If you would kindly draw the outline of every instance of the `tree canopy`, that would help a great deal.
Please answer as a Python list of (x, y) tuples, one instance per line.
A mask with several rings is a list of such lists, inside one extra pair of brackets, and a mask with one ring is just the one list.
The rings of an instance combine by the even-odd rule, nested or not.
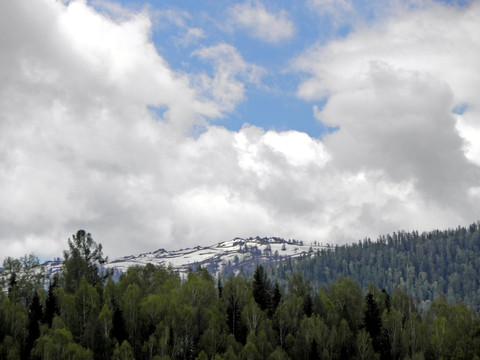
[[(33, 278), (22, 279), (23, 283), (5, 287), (0, 293), (0, 359), (211, 359), (215, 360), (236, 359), (272, 360), (277, 359), (376, 359), (380, 360), (419, 359), (453, 359), (480, 360), (480, 313), (461, 302), (451, 303), (446, 295), (440, 294), (426, 309), (410, 294), (404, 284), (399, 283), (390, 291), (371, 284), (365, 289), (356, 281), (345, 276), (317, 289), (300, 272), (292, 273), (284, 287), (277, 282), (273, 286), (265, 268), (258, 267), (252, 277), (231, 276), (222, 283), (212, 277), (205, 269), (199, 268), (182, 277), (171, 268), (159, 266), (130, 267), (116, 282), (102, 273), (100, 265), (104, 261), (101, 249), (86, 232), (79, 232), (68, 242), (68, 257), (65, 261), (63, 278), (51, 281), (47, 290)], [(66, 279), (75, 279), (75, 286), (71, 286)], [(11, 258), (10, 263), (19, 265)]]
[(88, 284), (95, 286), (101, 283), (108, 278), (108, 273), (99, 267), (104, 264), (108, 259), (103, 258), (102, 245), (96, 243), (93, 239), (92, 235), (84, 230), (78, 230), (76, 234), (72, 236), (72, 239), (68, 239), (68, 250), (64, 250), (63, 273), (63, 281), (66, 291), (72, 292), (80, 286), (82, 279), (86, 280)]

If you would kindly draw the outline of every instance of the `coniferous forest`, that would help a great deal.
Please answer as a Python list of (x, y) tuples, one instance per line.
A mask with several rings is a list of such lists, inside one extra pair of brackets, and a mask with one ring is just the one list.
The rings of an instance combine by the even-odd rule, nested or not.
[(269, 276), (276, 278), (286, 286), (288, 277), (297, 272), (310, 281), (314, 289), (318, 289), (322, 286), (331, 284), (346, 276), (359, 284), (366, 291), (371, 283), (391, 293), (400, 284), (409, 295), (419, 301), (421, 309), (428, 309), (431, 302), (444, 294), (451, 305), (460, 300), (473, 309), (480, 310), (480, 227), (478, 223), (474, 223), (469, 226), (441, 231), (437, 230), (423, 233), (403, 231), (379, 237), (375, 242), (368, 239), (349, 245), (332, 247), (332, 251), (324, 251), (316, 256), (308, 257), (298, 261), (289, 261), (268, 269)]
[[(270, 270), (258, 266), (251, 277), (232, 276), (222, 281), (214, 278), (204, 269), (198, 268), (183, 278), (171, 268), (148, 266), (130, 268), (116, 283), (100, 266), (104, 261), (101, 245), (94, 242), (91, 235), (81, 230), (69, 240), (61, 275), (52, 279), (44, 290), (42, 275), (34, 270), (39, 261), (32, 256), (4, 260), (4, 291), (0, 292), (0, 359), (299, 359), (480, 359), (480, 315), (475, 309), (461, 302), (453, 303), (447, 298), (451, 280), (446, 284), (447, 297), (440, 291), (427, 308), (419, 309), (417, 298), (411, 295), (407, 276), (390, 288), (379, 288), (375, 277), (369, 285), (353, 276), (321, 279), (328, 270), (318, 269), (319, 280), (305, 270), (307, 278), (291, 264), (286, 264), (287, 281), (282, 285), (269, 275)], [(352, 265), (351, 274), (362, 268), (353, 254), (370, 248), (403, 249), (406, 253), (422, 247), (426, 260), (419, 258), (415, 273), (434, 273), (423, 265), (431, 260), (430, 267), (449, 274), (449, 266), (456, 270), (457, 264), (447, 264), (444, 271), (441, 262), (470, 256), (454, 244), (468, 241), (479, 246), (478, 227), (437, 233), (451, 246), (438, 243), (438, 249), (433, 253), (426, 249), (430, 246), (429, 234), (396, 235), (374, 244), (367, 242), (349, 247), (337, 247), (334, 253), (320, 254), (309, 260), (313, 263), (323, 261), (330, 265), (329, 271), (334, 272), (335, 257), (343, 253), (345, 260), (344, 270)], [(376, 260), (386, 273), (400, 271), (392, 261), (397, 255)], [(314, 281), (323, 281), (329, 284), (313, 290)], [(365, 264), (371, 264), (367, 259), (380, 252), (366, 255)], [(458, 277), (466, 275), (457, 268)]]

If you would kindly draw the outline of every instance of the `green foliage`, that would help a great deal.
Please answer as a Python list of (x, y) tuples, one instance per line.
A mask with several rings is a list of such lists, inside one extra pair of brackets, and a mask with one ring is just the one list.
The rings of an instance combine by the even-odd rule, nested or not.
[(230, 331), (238, 341), (244, 342), (246, 338), (246, 327), (241, 321), (241, 316), (243, 309), (249, 298), (249, 289), (245, 281), (239, 277), (233, 277), (226, 282), (223, 289), (223, 300), (226, 307), (228, 326)]
[[(0, 359), (162, 359), (258, 360), (365, 359), (458, 359), (467, 360), (480, 359), (480, 315), (477, 310), (461, 302), (451, 303), (448, 292), (443, 296), (441, 292), (427, 307), (411, 296), (406, 283), (399, 282), (392, 290), (379, 290), (376, 284), (370, 284), (364, 291), (361, 284), (349, 278), (340, 278), (313, 291), (314, 286), (297, 271), (290, 272), (287, 291), (278, 282), (273, 288), (264, 268), (258, 267), (254, 278), (230, 277), (219, 292), (215, 280), (205, 269), (199, 268), (182, 278), (170, 268), (150, 266), (130, 268), (117, 282), (102, 282), (100, 274), (90, 276), (85, 272), (74, 287), (68, 287), (65, 282), (52, 283), (47, 292), (41, 288), (37, 288), (34, 277), (22, 281), (21, 289), (32, 289), (31, 293), (18, 288), (20, 276), (10, 281), (10, 291), (0, 292)], [(10, 270), (22, 265), (10, 258)], [(473, 236), (477, 231), (476, 227), (464, 235)], [(396, 270), (387, 268), (394, 275)]]
[(254, 339), (249, 339), (244, 347), (240, 353), (239, 358), (241, 360), (260, 360), (260, 355), (256, 346), (255, 343)]
[(127, 341), (123, 341), (121, 345), (117, 343), (114, 350), (112, 358), (112, 360), (133, 360), (135, 359), (132, 347), (131, 346)]
[[(16, 302), (4, 296), (0, 308), (2, 337), (0, 344), (0, 359), (28, 358), (29, 343), (32, 359), (250, 359), (419, 359), (423, 358), (472, 359), (480, 350), (480, 318), (478, 313), (462, 304), (450, 305), (445, 296), (433, 302), (428, 313), (421, 318), (415, 301), (399, 286), (393, 294), (390, 307), (385, 306), (387, 294), (372, 286), (367, 294), (363, 293), (358, 284), (348, 279), (343, 279), (320, 291), (313, 297), (312, 314), (304, 312), (304, 299), (310, 294), (300, 289), (304, 279), (295, 276), (296, 290), (283, 298), (270, 319), (268, 309), (262, 311), (253, 297), (253, 289), (241, 277), (227, 280), (222, 298), (218, 297), (213, 280), (200, 272), (191, 272), (185, 280), (178, 282), (178, 275), (161, 268), (139, 269), (130, 269), (117, 283), (110, 282), (99, 289), (83, 279), (74, 293), (70, 294), (61, 286), (53, 292), (59, 304), (59, 315), (55, 315), (49, 325), (42, 314), (41, 297), (35, 295), (28, 309), (20, 301)], [(115, 334), (116, 310), (126, 331), (121, 342)], [(231, 314), (236, 309), (236, 326), (246, 333), (243, 338), (231, 326)], [(173, 288), (164, 284), (179, 284)], [(139, 279), (140, 285), (136, 284), (132, 279)]]
[(40, 359), (83, 359), (88, 360), (93, 359), (93, 355), (91, 351), (74, 342), (72, 333), (68, 330), (59, 318), (55, 318), (53, 322), (52, 327), (47, 333), (38, 338), (32, 351), (32, 357)]
[(43, 318), (43, 322), (50, 326), (51, 326), (54, 316), (59, 314), (58, 307), (57, 296), (56, 298), (55, 290), (57, 286), (57, 278), (55, 277), (49, 284), (47, 296), (45, 303)]
[(43, 311), (38, 294), (35, 292), (29, 307), (28, 312), (28, 333), (25, 344), (23, 347), (22, 352), (23, 357), (29, 357), (32, 348), (35, 340), (40, 336), (40, 321), (43, 316)]
[(3, 262), (3, 271), (0, 272), (0, 288), (2, 289), (7, 288), (8, 297), (14, 301), (14, 302), (21, 301), (23, 305), (28, 306), (33, 298), (35, 292), (41, 289), (43, 284), (44, 276), (42, 271), (39, 271), (39, 258), (31, 254), (29, 255), (25, 255), (17, 259), (10, 257), (5, 258)]
[(107, 278), (109, 274), (101, 274), (99, 266), (105, 263), (107, 259), (103, 258), (102, 245), (95, 242), (90, 233), (86, 233), (85, 230), (78, 230), (76, 234), (72, 236), (72, 240), (68, 239), (69, 250), (64, 252), (64, 259), (63, 284), (66, 291), (72, 293), (80, 286), (82, 279), (86, 280), (88, 284), (95, 286), (98, 284), (103, 286), (103, 281)]
[(253, 287), (252, 291), (253, 297), (255, 301), (258, 305), (261, 310), (264, 311), (268, 310), (271, 306), (272, 297), (271, 293), (272, 291), (270, 283), (268, 280), (267, 275), (262, 265), (256, 267), (253, 277)]
[[(367, 291), (371, 283), (380, 289), (384, 289), (391, 294), (400, 284), (408, 295), (420, 302), (420, 311), (426, 311), (430, 303), (438, 299), (441, 294), (445, 294), (450, 305), (462, 300), (469, 307), (480, 310), (480, 256), (480, 226), (478, 222), (466, 227), (460, 227), (443, 231), (437, 230), (422, 233), (401, 231), (379, 237), (377, 241), (372, 241), (368, 238), (350, 245), (338, 246), (319, 252), (311, 257), (306, 257), (298, 261), (287, 261), (265, 270), (284, 286), (288, 284), (293, 274), (299, 272), (304, 279), (309, 279), (314, 290), (320, 290), (322, 286), (332, 284), (343, 278), (349, 278), (360, 285), (362, 291)], [(380, 309), (384, 306), (379, 304)]]

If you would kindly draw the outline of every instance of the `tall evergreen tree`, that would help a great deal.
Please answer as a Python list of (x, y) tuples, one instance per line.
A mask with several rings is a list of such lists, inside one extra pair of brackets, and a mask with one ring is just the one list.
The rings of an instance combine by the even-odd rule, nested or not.
[(43, 317), (43, 322), (47, 324), (49, 327), (52, 325), (52, 321), (54, 316), (59, 313), (58, 311), (56, 295), (55, 294), (55, 289), (57, 286), (57, 278), (55, 275), (52, 282), (50, 282), (47, 295)]
[(368, 293), (365, 298), (366, 305), (364, 321), (365, 329), (374, 340), (380, 333), (382, 325), (380, 313), (376, 302), (373, 295), (370, 293)]
[(278, 306), (282, 300), (282, 294), (280, 288), (280, 287), (277, 281), (275, 281), (275, 284), (272, 293), (272, 297), (270, 309), (269, 314), (272, 315), (274, 314)]
[(263, 266), (259, 265), (256, 269), (254, 273), (253, 280), (253, 296), (260, 309), (263, 311), (267, 310), (270, 306), (271, 300), (271, 294), (270, 283), (268, 279), (267, 275)]
[(378, 352), (382, 346), (381, 337), (382, 324), (381, 315), (373, 294), (368, 293), (365, 298), (366, 306), (364, 319), (364, 323), (365, 329), (372, 339), (373, 349)]
[(227, 320), (227, 324), (231, 333), (234, 335), (236, 340), (242, 343), (246, 342), (246, 328), (241, 320), (241, 315), (244, 307), (247, 302), (249, 295), (249, 290), (247, 285), (244, 280), (239, 277), (233, 277), (226, 282), (223, 291), (223, 300), (226, 306)]
[(117, 304), (114, 304), (114, 307), (112, 321), (112, 330), (111, 332), (112, 338), (116, 339), (119, 344), (126, 340), (127, 340), (128, 336), (123, 315), (122, 311), (121, 310)]
[(39, 323), (42, 319), (43, 311), (38, 294), (36, 291), (35, 292), (29, 307), (28, 318), (28, 335), (27, 335), (25, 347), (23, 347), (22, 352), (23, 352), (22, 357), (26, 359), (30, 358), (30, 353), (33, 347), (35, 341), (40, 335), (40, 327)]
[(103, 284), (103, 281), (108, 277), (109, 273), (100, 274), (100, 266), (108, 260), (103, 258), (102, 245), (95, 242), (90, 234), (83, 230), (78, 230), (76, 234), (71, 237), (68, 241), (69, 250), (64, 251), (64, 269), (63, 280), (65, 289), (71, 293), (77, 289), (82, 279), (85, 278), (89, 284), (96, 286), (98, 284)]
[(17, 286), (18, 281), (17, 280), (17, 276), (15, 272), (12, 272), (10, 276), (8, 288), (8, 295), (11, 299), (15, 297)]

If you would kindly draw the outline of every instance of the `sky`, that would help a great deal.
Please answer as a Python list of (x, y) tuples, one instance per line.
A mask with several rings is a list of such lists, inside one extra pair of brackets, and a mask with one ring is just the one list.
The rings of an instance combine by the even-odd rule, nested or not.
[(88, 230), (110, 258), (164, 248), (169, 250), (208, 245), (238, 237), (269, 236), (342, 245), (396, 231), (445, 229), (478, 221), (480, 212), (480, 42), (480, 1), (387, 0), (212, 1), (170, 0), (5, 0), (0, 2), (0, 259), (33, 253), (43, 259), (61, 256), (69, 237), (79, 229)]

